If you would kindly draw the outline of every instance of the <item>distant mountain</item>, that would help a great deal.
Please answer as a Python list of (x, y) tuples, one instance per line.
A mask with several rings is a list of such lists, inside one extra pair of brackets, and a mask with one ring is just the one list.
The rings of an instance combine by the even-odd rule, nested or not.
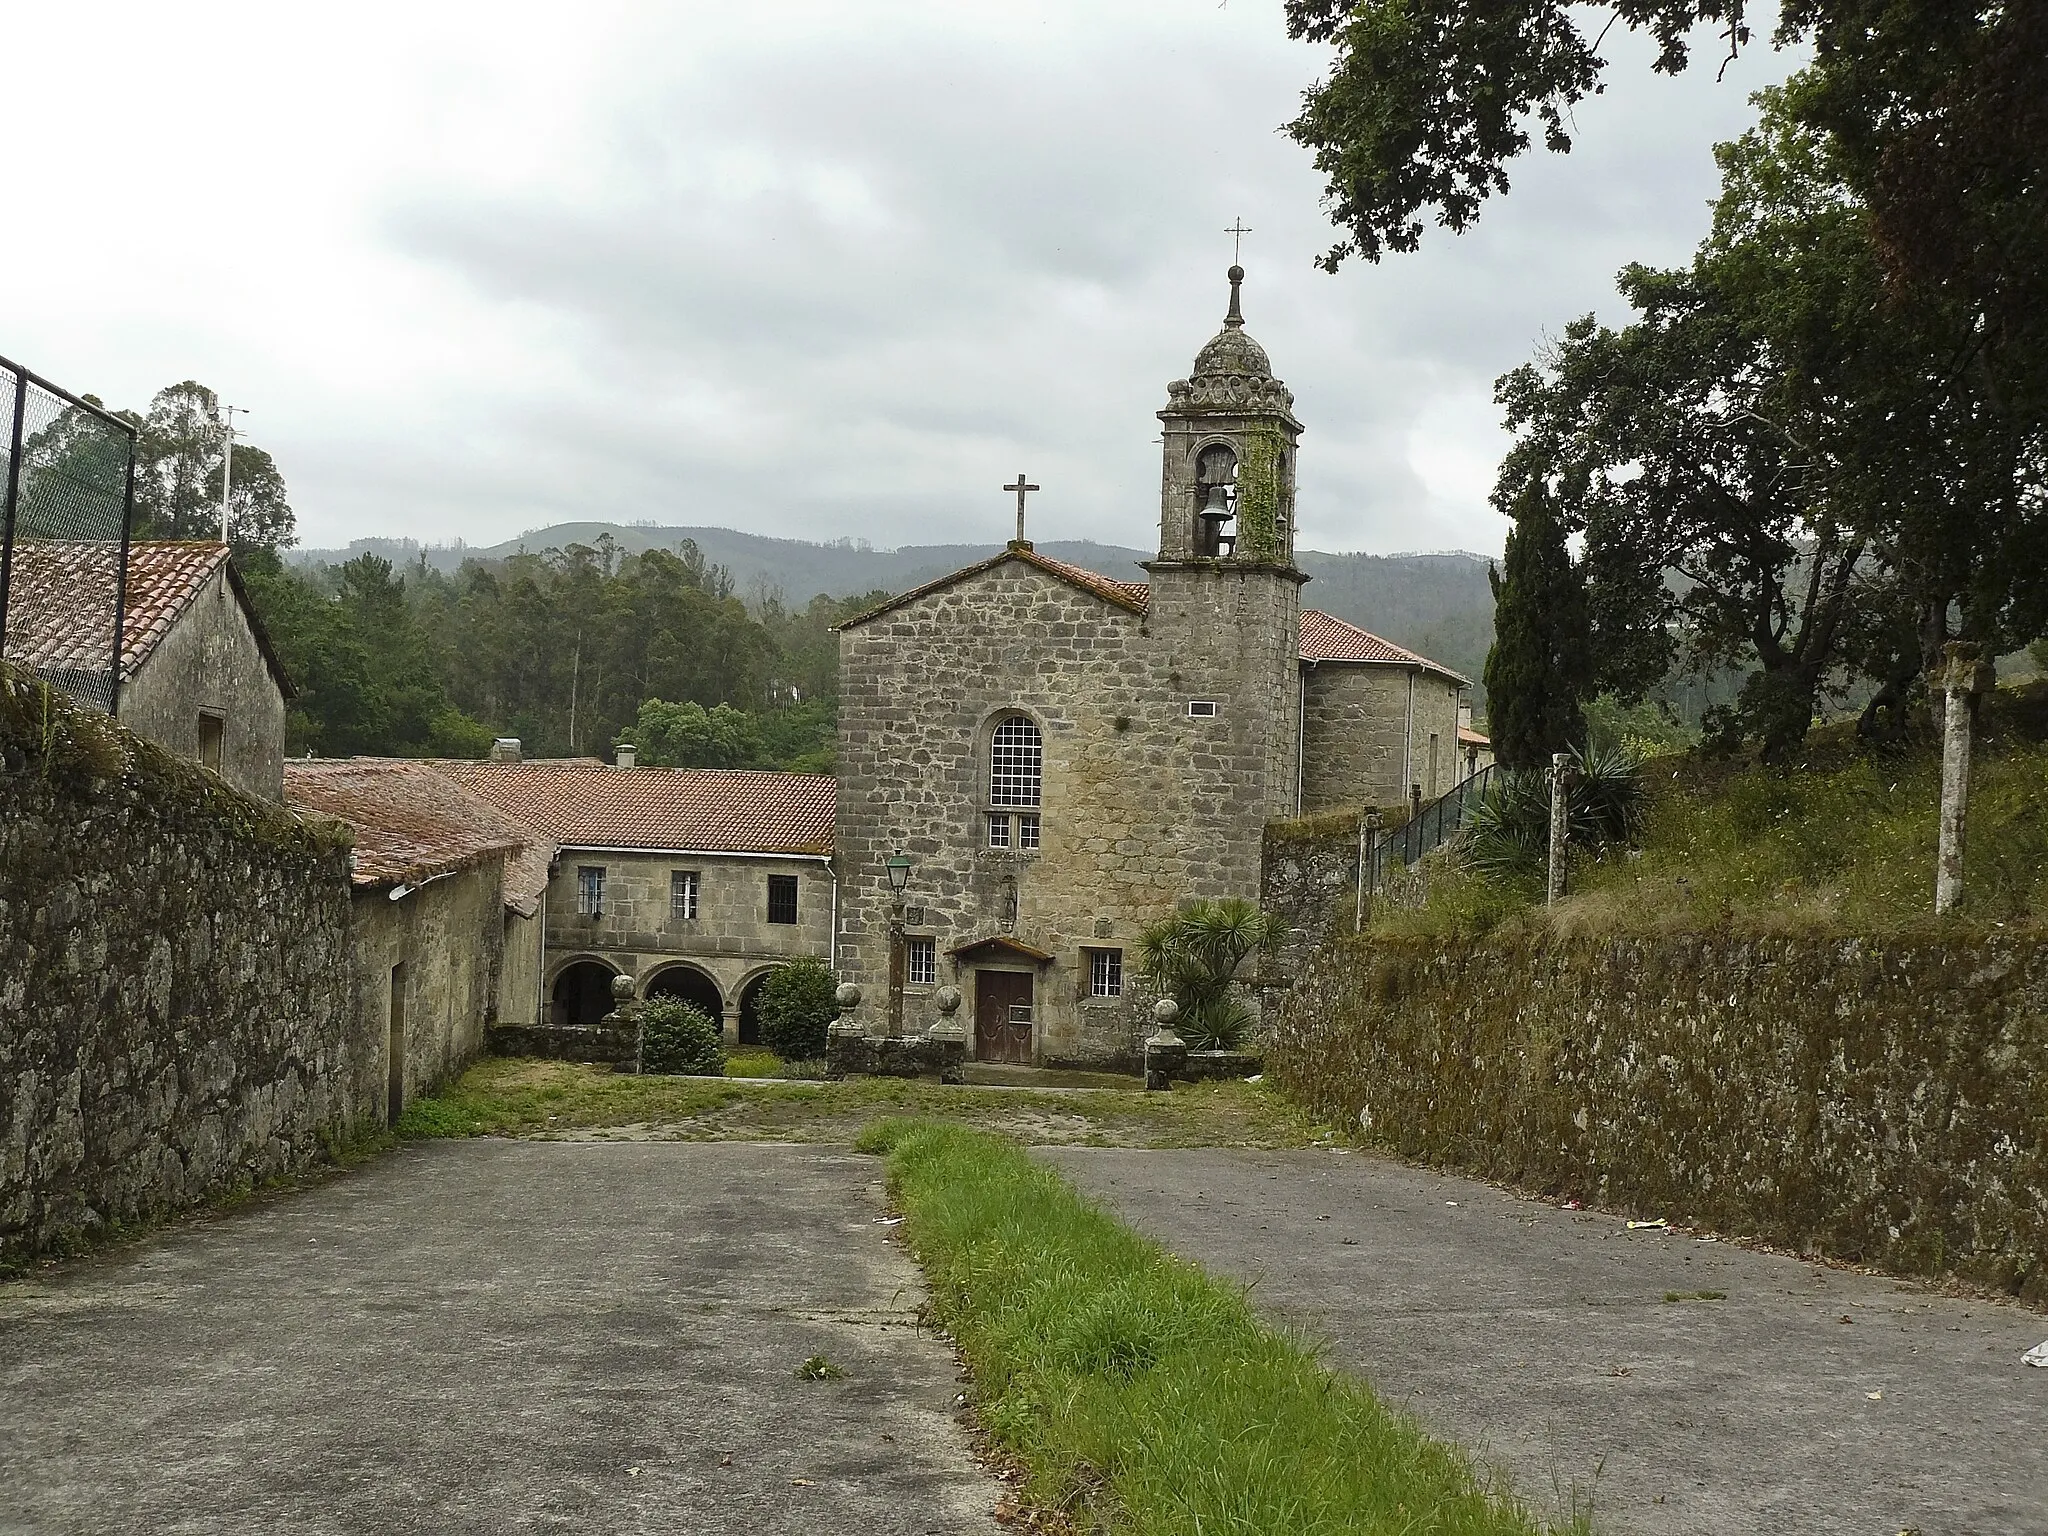
[[(686, 539), (694, 542), (707, 560), (730, 571), (737, 593), (753, 602), (774, 592), (796, 606), (821, 593), (841, 598), (875, 590), (901, 591), (995, 554), (1000, 544), (921, 545), (880, 551), (848, 539), (828, 544), (772, 538), (717, 527), (657, 527), (590, 522), (560, 524), (491, 546), (423, 546), (412, 540), (360, 539), (344, 550), (306, 549), (290, 552), (295, 564), (336, 563), (373, 552), (401, 565), (423, 557), (432, 568), (452, 573), (468, 560), (495, 561), (523, 551), (535, 553), (576, 543), (590, 545), (608, 533), (621, 553), (674, 548)], [(1353, 622), (1467, 675), (1479, 697), (1479, 677), (1492, 637), (1493, 606), (1485, 558), (1460, 552), (1382, 556), (1302, 551), (1297, 562), (1313, 580), (1303, 591), (1304, 604)], [(1116, 579), (1144, 579), (1136, 563), (1150, 556), (1146, 551), (1085, 541), (1038, 542), (1039, 552)]]

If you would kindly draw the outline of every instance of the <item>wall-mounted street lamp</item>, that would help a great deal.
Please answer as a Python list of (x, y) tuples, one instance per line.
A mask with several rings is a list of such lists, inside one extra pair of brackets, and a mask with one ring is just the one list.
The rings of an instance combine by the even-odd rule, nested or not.
[(898, 848), (886, 862), (885, 866), (891, 888), (899, 897), (906, 890), (909, 877), (914, 861)]

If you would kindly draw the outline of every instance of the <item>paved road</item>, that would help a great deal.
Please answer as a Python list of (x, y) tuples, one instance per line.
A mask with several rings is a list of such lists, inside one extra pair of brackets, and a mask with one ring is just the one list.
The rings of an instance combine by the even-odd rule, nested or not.
[[(977, 1468), (950, 1409), (958, 1388), (949, 1351), (911, 1326), (921, 1292), (914, 1268), (879, 1227), (878, 1162), (808, 1147), (717, 1144), (475, 1141), (411, 1145), (354, 1174), (229, 1217), (185, 1227), (43, 1284), (0, 1285), (0, 1532), (315, 1533), (689, 1532), (699, 1536), (835, 1533), (888, 1536), (996, 1531), (994, 1486)], [(843, 1380), (798, 1381), (795, 1367), (818, 1353), (845, 1369)]]
[[(1553, 1514), (1591, 1493), (1596, 1530), (1652, 1536), (1840, 1533), (1844, 1536), (2039, 1536), (2048, 1531), (2048, 1371), (2021, 1367), (2018, 1355), (2048, 1336), (2048, 1317), (2013, 1306), (1975, 1302), (1677, 1234), (1630, 1231), (1615, 1217), (1570, 1211), (1368, 1155), (1319, 1152), (1136, 1151), (1064, 1147), (1041, 1154), (1126, 1219), (1209, 1268), (1256, 1284), (1254, 1299), (1329, 1343), (1331, 1363), (1360, 1371), (1392, 1402), (1408, 1404), (1430, 1426), (1478, 1448), (1533, 1503)], [(1665, 1302), (1666, 1292), (1726, 1291), (1726, 1300)]]

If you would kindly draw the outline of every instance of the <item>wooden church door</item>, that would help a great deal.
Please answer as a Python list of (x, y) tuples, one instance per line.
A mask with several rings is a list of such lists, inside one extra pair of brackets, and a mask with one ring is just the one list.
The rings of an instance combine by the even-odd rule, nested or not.
[(1029, 973), (989, 970), (976, 971), (975, 1007), (976, 1055), (978, 1060), (1028, 1065), (1032, 1062), (1032, 1024), (1033, 978)]

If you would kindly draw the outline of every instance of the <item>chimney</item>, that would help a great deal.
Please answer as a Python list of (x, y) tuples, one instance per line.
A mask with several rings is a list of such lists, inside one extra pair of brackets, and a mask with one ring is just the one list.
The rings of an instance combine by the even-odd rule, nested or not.
[(1458, 708), (1458, 726), (1461, 731), (1472, 729), (1473, 715), (1473, 707), (1470, 702), (1460, 701)]
[(636, 763), (636, 745), (631, 743), (620, 743), (617, 748), (616, 757), (616, 766), (621, 769), (632, 769)]
[(517, 763), (521, 761), (521, 742), (519, 738), (507, 737), (494, 738), (488, 760), (495, 763)]

